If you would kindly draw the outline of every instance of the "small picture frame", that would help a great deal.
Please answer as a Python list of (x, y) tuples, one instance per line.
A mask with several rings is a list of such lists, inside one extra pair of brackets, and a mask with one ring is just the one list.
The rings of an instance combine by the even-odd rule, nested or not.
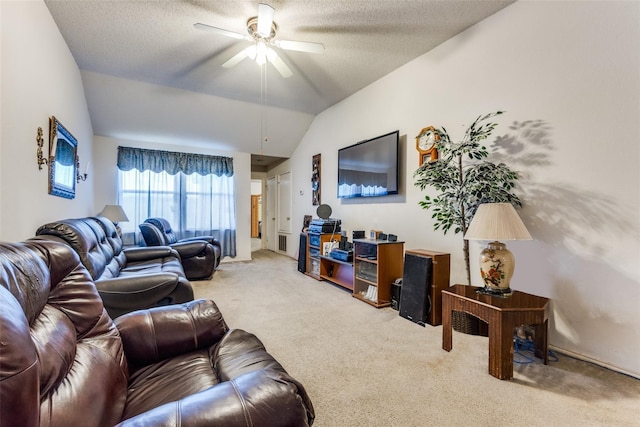
[(302, 233), (303, 232), (307, 232), (309, 228), (311, 220), (312, 220), (312, 215), (305, 215), (303, 221)]

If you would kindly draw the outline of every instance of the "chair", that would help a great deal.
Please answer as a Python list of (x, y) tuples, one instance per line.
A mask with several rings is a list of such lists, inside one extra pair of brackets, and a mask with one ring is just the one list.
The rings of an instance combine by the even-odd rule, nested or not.
[[(220, 263), (222, 252), (222, 247), (219, 241), (212, 236), (197, 236), (179, 240), (173, 231), (170, 222), (163, 218), (148, 218), (146, 221), (138, 226), (147, 246), (169, 246), (177, 250), (180, 254), (187, 278), (193, 280), (209, 278), (214, 272)], [(202, 242), (208, 243), (211, 247), (202, 244)]]
[(67, 244), (43, 239), (16, 243), (0, 243), (0, 425), (26, 427), (49, 426), (183, 426), (222, 425), (226, 427), (245, 426), (311, 426), (315, 417), (313, 407), (303, 387), (269, 354), (256, 336), (239, 329), (229, 329), (215, 303), (209, 300), (200, 300), (128, 313), (113, 321), (107, 314), (91, 277), (76, 253)]

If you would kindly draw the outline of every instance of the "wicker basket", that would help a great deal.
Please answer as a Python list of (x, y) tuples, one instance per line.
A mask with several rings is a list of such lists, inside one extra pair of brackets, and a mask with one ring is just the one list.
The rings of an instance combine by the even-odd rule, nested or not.
[(465, 333), (471, 335), (475, 335), (488, 336), (488, 327), (486, 323), (480, 320), (476, 317), (464, 312), (454, 311), (452, 313), (452, 326), (454, 330), (460, 332)]

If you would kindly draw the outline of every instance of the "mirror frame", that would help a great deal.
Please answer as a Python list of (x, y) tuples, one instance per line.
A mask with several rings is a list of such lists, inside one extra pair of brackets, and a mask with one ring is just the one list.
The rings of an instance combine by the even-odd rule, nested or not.
[[(70, 199), (75, 198), (75, 191), (77, 171), (78, 166), (77, 147), (78, 142), (74, 136), (52, 115), (50, 121), (49, 156), (49, 183), (48, 192), (52, 195)], [(56, 168), (57, 161), (56, 156), (59, 144), (62, 143), (68, 144), (72, 147), (73, 153), (73, 171), (70, 186), (68, 182), (63, 182), (60, 173), (57, 173)]]

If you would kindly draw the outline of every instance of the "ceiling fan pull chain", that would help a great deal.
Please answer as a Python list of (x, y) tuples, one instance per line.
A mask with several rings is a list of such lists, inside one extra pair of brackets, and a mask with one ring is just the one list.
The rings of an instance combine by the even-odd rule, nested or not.
[(267, 64), (265, 63), (261, 65), (261, 73), (260, 77), (261, 83), (261, 102), (262, 106), (261, 111), (261, 139), (260, 143), (261, 149), (261, 155), (263, 155), (263, 149), (264, 143), (268, 142), (267, 129), (267, 119), (266, 115), (267, 99)]

